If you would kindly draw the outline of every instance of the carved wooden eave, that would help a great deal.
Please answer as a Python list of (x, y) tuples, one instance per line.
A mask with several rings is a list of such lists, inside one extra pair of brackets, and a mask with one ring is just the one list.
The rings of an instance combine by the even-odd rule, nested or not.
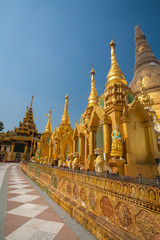
[(88, 124), (88, 128), (90, 128), (95, 125), (93, 123), (95, 116), (96, 118), (96, 114), (99, 119), (99, 121), (107, 123), (111, 123), (111, 118), (105, 113), (104, 109), (99, 107), (100, 106), (94, 106), (93, 110), (91, 114), (91, 117)]

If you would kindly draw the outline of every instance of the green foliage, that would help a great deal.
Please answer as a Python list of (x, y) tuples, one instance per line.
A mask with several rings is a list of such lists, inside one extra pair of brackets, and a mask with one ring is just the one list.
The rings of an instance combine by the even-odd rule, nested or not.
[(0, 121), (0, 132), (5, 128), (3, 123), (4, 122)]

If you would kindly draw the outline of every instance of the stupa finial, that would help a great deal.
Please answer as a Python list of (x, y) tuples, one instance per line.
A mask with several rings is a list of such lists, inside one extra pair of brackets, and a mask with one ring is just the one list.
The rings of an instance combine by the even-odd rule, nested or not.
[(95, 76), (94, 78), (95, 74), (95, 71), (93, 67), (93, 64), (90, 65), (92, 65), (92, 69), (90, 74), (91, 76), (91, 90), (90, 95), (88, 99), (88, 103), (89, 107), (90, 105), (94, 105), (97, 104), (99, 99), (95, 84)]
[(125, 79), (124, 75), (119, 66), (117, 60), (115, 50), (116, 45), (114, 41), (112, 40), (114, 39), (112, 39), (109, 46), (111, 50), (111, 67), (109, 72), (107, 76), (107, 84), (110, 83), (122, 83), (126, 85), (127, 85), (127, 83)]
[(51, 110), (49, 110), (49, 112), (47, 124), (45, 128), (45, 131), (43, 132), (48, 133), (52, 133), (51, 119)]
[(68, 124), (66, 125), (70, 124), (70, 122), (68, 110), (68, 102), (69, 96), (68, 95), (68, 91), (67, 89), (67, 93), (65, 97), (65, 98), (64, 113), (63, 113), (61, 121), (61, 124)]
[(33, 100), (34, 96), (32, 96), (31, 101), (30, 108), (32, 108)]

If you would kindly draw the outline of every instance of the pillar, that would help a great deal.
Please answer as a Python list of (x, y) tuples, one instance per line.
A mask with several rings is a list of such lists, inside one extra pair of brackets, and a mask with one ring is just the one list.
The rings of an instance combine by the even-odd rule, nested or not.
[(12, 161), (14, 150), (15, 144), (13, 142), (12, 144), (10, 156), (10, 161)]
[(94, 134), (93, 130), (90, 130), (89, 135), (89, 145), (90, 143), (89, 151), (89, 155), (93, 155), (94, 153)]
[(83, 137), (80, 133), (79, 138), (79, 153), (80, 163), (83, 162)]
[(24, 155), (24, 160), (26, 160), (27, 151), (28, 145), (29, 144), (25, 144)]
[(85, 169), (86, 171), (89, 167), (88, 158), (88, 153), (89, 155), (88, 150), (88, 136), (87, 132), (88, 134), (87, 129), (85, 129), (85, 164), (84, 162), (85, 166)]
[(155, 163), (155, 158), (159, 158), (158, 149), (156, 134), (154, 129), (152, 125), (150, 126), (148, 126), (149, 141), (151, 154), (150, 163)]
[(76, 151), (76, 140), (74, 136), (73, 141), (73, 153), (77, 152)]
[[(133, 155), (130, 153), (129, 140), (129, 135), (128, 126), (128, 122), (126, 121), (124, 122), (123, 123), (123, 132), (124, 138), (125, 150), (124, 154), (126, 155), (126, 158), (127, 164), (134, 162), (133, 161), (132, 159), (134, 158), (130, 155)], [(124, 149), (123, 150), (124, 152)]]
[(94, 151), (94, 130), (96, 129), (90, 128), (89, 131), (89, 169), (90, 171), (94, 171), (94, 162), (95, 158)]
[(110, 137), (109, 128), (109, 124), (107, 123), (103, 123), (103, 138), (104, 152), (106, 161), (107, 163), (110, 158)]

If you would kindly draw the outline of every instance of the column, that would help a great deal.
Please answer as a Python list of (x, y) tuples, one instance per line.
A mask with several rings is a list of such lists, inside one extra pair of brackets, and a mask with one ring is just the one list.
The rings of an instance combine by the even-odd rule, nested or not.
[(150, 146), (150, 151), (151, 155), (150, 159), (147, 160), (151, 160), (147, 162), (150, 163), (155, 163), (155, 158), (159, 158), (158, 149), (156, 134), (155, 129), (154, 131), (153, 125), (149, 124), (151, 125), (147, 127), (148, 129), (149, 140)]
[(128, 164), (131, 163), (131, 158), (132, 160), (129, 146), (129, 137), (128, 126), (128, 122), (124, 121), (126, 122), (123, 122), (123, 127), (124, 141), (126, 153), (126, 159)]
[(107, 163), (110, 158), (110, 137), (109, 128), (109, 124), (107, 123), (103, 123), (103, 138), (104, 152), (106, 161)]
[(88, 140), (87, 129), (85, 129), (85, 164), (84, 162), (85, 166), (85, 170), (87, 170), (89, 168), (88, 163), (89, 165), (88, 160), (88, 153), (89, 155), (88, 150)]
[(25, 144), (24, 155), (24, 160), (26, 160), (27, 151), (28, 147), (28, 144)]
[(94, 171), (94, 162), (95, 158), (94, 151), (94, 130), (96, 129), (90, 128), (89, 131), (89, 169), (90, 171)]
[(49, 143), (49, 156), (48, 163), (51, 163), (52, 155), (52, 145), (53, 144)]
[(10, 161), (12, 161), (14, 151), (15, 143), (12, 143), (11, 151), (10, 156)]
[(89, 143), (90, 145), (89, 150), (89, 154), (92, 155), (94, 154), (94, 134), (93, 130), (90, 130), (89, 135)]
[(83, 162), (83, 138), (81, 134), (79, 136), (79, 155), (80, 163)]
[(76, 151), (76, 140), (74, 136), (73, 141), (73, 153), (77, 152)]

